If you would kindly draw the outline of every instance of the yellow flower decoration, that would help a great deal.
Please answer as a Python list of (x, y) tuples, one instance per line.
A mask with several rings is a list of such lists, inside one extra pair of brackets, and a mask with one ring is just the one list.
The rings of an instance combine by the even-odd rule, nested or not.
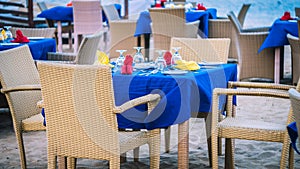
[(6, 31), (3, 29), (2, 29), (1, 33), (3, 37), (4, 40), (7, 39)]
[(96, 54), (97, 58), (96, 62), (94, 63), (97, 64), (104, 65), (108, 65), (108, 66), (112, 67), (114, 66), (110, 64), (110, 62), (109, 57), (106, 55), (107, 54), (101, 51), (97, 50)]

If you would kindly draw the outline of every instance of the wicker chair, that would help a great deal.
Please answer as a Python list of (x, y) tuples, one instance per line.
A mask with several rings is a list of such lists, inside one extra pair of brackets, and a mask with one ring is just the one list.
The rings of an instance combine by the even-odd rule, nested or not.
[(231, 22), (233, 26), (236, 39), (232, 41), (236, 42), (234, 44), (237, 48), (239, 64), (239, 80), (256, 81), (272, 82), (274, 79), (274, 56), (275, 48), (270, 48), (266, 49), (259, 53), (258, 54), (258, 50), (269, 33), (265, 31), (267, 29), (265, 28), (242, 29), (241, 25), (233, 12), (232, 11), (228, 13), (228, 17)]
[(25, 149), (23, 139), (23, 132), (30, 131), (44, 130), (47, 129), (43, 125), (43, 118), (41, 114), (41, 110), (36, 105), (38, 101), (42, 99), (40, 88), (40, 84), (39, 75), (37, 70), (28, 45), (23, 46), (0, 52), (0, 80), (2, 87), (1, 92), (5, 94), (9, 107), (13, 121), (13, 125), (18, 145), (20, 156), (21, 168), (24, 169), (26, 168), (26, 160)]
[(174, 47), (182, 47), (179, 51), (180, 55), (182, 56), (184, 60), (190, 61), (203, 62), (218, 62), (227, 63), (228, 56), (230, 43), (230, 39), (228, 38), (210, 38), (206, 39), (186, 38), (180, 38), (172, 37), (171, 39), (171, 43), (170, 50)]
[(193, 38), (197, 38), (197, 34), (199, 23), (199, 21), (188, 23), (186, 23), (185, 16), (185, 9), (183, 8), (150, 8), (149, 10), (152, 21), (152, 31), (154, 46), (157, 49), (169, 50), (171, 41), (171, 37), (180, 37)]
[[(68, 33), (68, 38), (69, 48), (72, 49), (72, 34), (74, 27), (73, 29), (73, 24), (70, 22), (63, 22), (62, 25), (62, 33)], [(46, 19), (46, 22), (49, 28), (55, 28), (55, 35), (56, 41), (58, 41), (58, 37), (57, 24), (55, 24), (53, 20)], [(39, 8), (41, 12), (48, 9), (47, 5), (46, 5), (45, 1), (39, 1), (38, 0), (37, 5)], [(58, 45), (58, 42), (57, 43)]]
[(110, 27), (111, 39), (109, 53), (110, 58), (115, 58), (119, 56), (119, 53), (115, 51), (118, 50), (122, 49), (127, 50), (126, 53), (129, 54), (133, 55), (136, 51), (133, 47), (136, 47), (137, 45), (137, 37), (134, 37), (135, 30), (136, 26), (136, 21), (126, 20), (118, 20), (114, 21), (110, 21)]
[[(75, 54), (78, 50), (78, 45), (80, 42), (80, 38), (77, 36), (84, 35), (93, 34), (99, 31), (104, 31), (106, 32), (104, 28), (102, 22), (102, 8), (100, 2), (100, 0), (73, 0), (72, 2), (73, 8), (74, 28), (74, 52)], [(104, 40), (106, 40), (106, 33), (104, 35)]]
[(289, 92), (290, 99), (293, 112), (294, 117), (295, 119), (297, 130), (298, 137), (297, 140), (295, 140), (294, 144), (293, 141), (291, 140), (295, 147), (294, 147), (296, 151), (297, 149), (299, 156), (300, 154), (299, 155), (300, 148), (300, 95), (299, 91), (298, 91), (294, 89), (290, 89)]
[[(287, 36), (289, 43), (291, 47), (292, 63), (292, 82), (293, 84), (297, 84), (298, 80), (300, 76), (300, 42), (299, 37), (296, 37), (290, 34), (287, 34)], [(300, 21), (298, 21), (299, 22), (300, 24)]]
[(300, 7), (295, 7), (295, 16), (300, 17)]
[[(238, 62), (237, 50), (235, 44), (234, 40), (235, 40), (233, 31), (234, 31), (229, 19), (227, 18), (218, 18), (216, 19), (210, 19), (209, 22), (209, 38), (229, 38), (231, 39), (231, 43), (229, 53), (230, 61), (237, 62)], [(245, 22), (246, 15), (251, 4), (243, 4), (243, 5), (238, 14), (237, 17), (242, 27), (244, 24), (244, 20)]]
[[(211, 134), (212, 140), (212, 158), (213, 164), (212, 168), (218, 168), (218, 137), (225, 138), (225, 166), (229, 168), (234, 168), (234, 139), (241, 139), (261, 141), (277, 142), (283, 143), (281, 153), (280, 169), (286, 168), (286, 164), (289, 156), (290, 158), (289, 168), (293, 168), (293, 151), (291, 151), (289, 137), (286, 129), (286, 125), (292, 122), (292, 110), (289, 113), (287, 122), (271, 122), (263, 121), (262, 118), (254, 118), (248, 119), (245, 117), (238, 116), (238, 105), (233, 105), (233, 96), (250, 96), (276, 98), (288, 99), (289, 97), (287, 90), (296, 86), (265, 83), (241, 82), (230, 82), (227, 89), (218, 88), (214, 89), (213, 98)], [(220, 110), (219, 109), (219, 100), (220, 96), (224, 97), (224, 95), (227, 96), (226, 115), (224, 119), (219, 119)], [(248, 116), (252, 116), (250, 112)], [(298, 91), (300, 86), (297, 86)]]
[(110, 4), (108, 5), (103, 5), (102, 8), (108, 20), (108, 22), (114, 21), (117, 20), (121, 20), (121, 19), (117, 10), (114, 4)]
[(31, 37), (36, 37), (53, 38), (54, 36), (55, 28), (25, 28), (15, 27), (11, 27), (10, 30), (12, 33), (13, 37), (16, 37), (16, 32), (17, 30), (21, 30), (24, 36)]
[(118, 127), (116, 115), (117, 114), (141, 104), (148, 104), (148, 113), (152, 110), (160, 100), (160, 96), (156, 94), (150, 94), (127, 102), (120, 106), (115, 106), (111, 69), (106, 66), (76, 65), (57, 64), (41, 62), (38, 65), (41, 81), (43, 100), (43, 106), (45, 109), (47, 126), (48, 148), (48, 168), (55, 168), (57, 156), (63, 156), (71, 158), (85, 158), (109, 160), (109, 168), (120, 168), (120, 154), (128, 151), (145, 144), (149, 144), (150, 158), (150, 168), (159, 168), (160, 154), (160, 130), (156, 129), (147, 131), (118, 132)]
[(72, 53), (48, 52), (47, 56), (50, 61), (60, 62), (74, 64), (90, 64), (88, 65), (94, 64), (94, 63), (96, 59), (96, 52), (99, 46), (100, 41), (103, 34), (103, 32), (100, 32), (93, 35), (85, 35), (80, 45), (77, 53)]

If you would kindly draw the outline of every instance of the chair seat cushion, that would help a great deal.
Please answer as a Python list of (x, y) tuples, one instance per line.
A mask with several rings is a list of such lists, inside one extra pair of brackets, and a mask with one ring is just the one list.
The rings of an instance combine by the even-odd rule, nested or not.
[(140, 146), (148, 143), (149, 138), (147, 138), (147, 132), (145, 131), (121, 131), (120, 133), (119, 131), (120, 148), (120, 152), (121, 154), (133, 149)]
[(286, 131), (286, 126), (283, 124), (279, 124), (257, 120), (251, 120), (239, 117), (231, 118), (233, 117), (228, 117), (223, 120), (223, 121), (219, 123), (220, 130), (219, 131), (219, 135), (220, 133), (225, 137), (241, 139), (256, 140), (265, 141), (280, 142), (283, 140), (285, 131)]

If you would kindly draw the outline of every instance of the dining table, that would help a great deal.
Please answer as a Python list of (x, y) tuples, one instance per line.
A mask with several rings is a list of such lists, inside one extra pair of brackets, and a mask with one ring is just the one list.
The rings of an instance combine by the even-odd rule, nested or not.
[[(148, 114), (146, 110), (147, 105), (142, 105), (117, 115), (118, 124), (119, 128), (126, 129), (145, 129), (166, 128), (173, 125), (178, 125), (178, 168), (189, 168), (189, 120), (194, 112), (211, 112), (212, 106), (212, 96), (214, 88), (226, 88), (228, 81), (237, 81), (237, 64), (218, 64), (209, 66), (201, 65), (199, 70), (191, 71), (157, 71), (149, 67), (146, 69), (135, 69), (131, 75), (125, 75), (117, 71), (113, 73), (113, 85), (115, 97), (115, 102), (117, 106), (122, 104), (127, 101), (148, 94), (153, 93), (160, 94), (161, 99), (157, 106)], [(225, 106), (226, 100), (224, 97), (221, 105), (220, 103), (220, 110)]]
[(50, 52), (56, 52), (56, 40), (52, 38), (34, 37), (28, 37), (29, 41), (28, 43), (11, 43), (10, 40), (5, 40), (5, 41), (0, 43), (0, 51), (11, 49), (17, 47), (24, 45), (28, 45), (31, 53), (34, 60), (47, 60), (47, 53)]
[(273, 23), (271, 27), (268, 35), (261, 46), (260, 47), (258, 51), (258, 53), (265, 49), (266, 48), (275, 48), (275, 55), (274, 78), (274, 82), (279, 84), (280, 80), (280, 79), (283, 75), (283, 62), (284, 64), (282, 52), (283, 46), (288, 45), (289, 45), (288, 39), (287, 38), (287, 34), (290, 34), (294, 36), (299, 36), (298, 34), (297, 21), (296, 19), (288, 20), (284, 20), (276, 19)]
[[(73, 22), (73, 7), (71, 6), (56, 6), (54, 7), (53, 7), (43, 11), (36, 16), (42, 18), (43, 18), (55, 21), (57, 22), (57, 26), (58, 42), (58, 51), (61, 52), (62, 52), (62, 22)], [(102, 22), (107, 22), (107, 19), (105, 14), (103, 10), (102, 12)], [(119, 4), (114, 4), (119, 13), (120, 15), (121, 13), (121, 5)]]

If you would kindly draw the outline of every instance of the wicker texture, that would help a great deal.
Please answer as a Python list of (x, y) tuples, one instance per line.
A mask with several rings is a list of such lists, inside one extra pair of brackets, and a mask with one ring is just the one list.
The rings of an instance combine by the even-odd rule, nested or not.
[(16, 38), (16, 32), (17, 30), (21, 30), (24, 36), (31, 37), (36, 37), (53, 38), (54, 36), (55, 28), (25, 28), (15, 27), (11, 27), (10, 30), (14, 38)]
[(183, 59), (188, 61), (205, 62), (218, 62), (227, 63), (228, 56), (230, 44), (230, 39), (228, 38), (210, 38), (206, 39), (186, 38), (173, 38), (175, 37), (171, 38), (171, 45), (170, 50), (174, 47), (181, 47), (180, 51), (179, 52)]
[(26, 45), (23, 46), (0, 52), (0, 80), (2, 87), (1, 92), (4, 93), (8, 102), (12, 118), (20, 155), (21, 167), (22, 169), (26, 169), (26, 163), (25, 150), (23, 140), (22, 132), (26, 131), (39, 130), (43, 130), (47, 129), (43, 125), (43, 118), (40, 112), (42, 110), (36, 107), (37, 102), (43, 98), (41, 96), (39, 76), (33, 59), (29, 47)]
[[(292, 80), (293, 84), (297, 84), (298, 80), (300, 76), (300, 42), (299, 38), (294, 36), (290, 34), (287, 35), (287, 36), (289, 43), (291, 47), (292, 63)], [(299, 20), (298, 22), (300, 22)]]
[(74, 0), (72, 1), (73, 9), (73, 14), (74, 22), (73, 20), (74, 26), (74, 52), (78, 52), (78, 45), (80, 42), (78, 35), (84, 35), (93, 34), (101, 30), (104, 30), (102, 22), (102, 8), (100, 2), (100, 0)]
[(289, 92), (290, 99), (293, 112), (294, 117), (298, 131), (298, 135), (297, 148), (299, 148), (300, 146), (300, 95), (299, 91), (298, 91), (294, 89), (290, 89)]
[[(238, 60), (237, 50), (234, 40), (235, 40), (234, 35), (235, 35), (233, 31), (234, 31), (229, 19), (227, 18), (219, 18), (215, 19), (209, 19), (209, 38), (229, 38), (231, 39), (231, 43), (229, 53), (229, 57), (235, 59), (237, 62)], [(237, 17), (242, 27), (244, 24), (244, 20), (245, 22), (246, 15), (251, 4), (243, 4), (243, 5), (238, 14)]]
[(199, 21), (188, 23), (186, 23), (185, 16), (185, 9), (183, 8), (150, 8), (149, 10), (152, 21), (152, 32), (154, 44), (154, 48), (158, 49), (169, 50), (170, 45), (171, 41), (171, 37), (180, 37), (193, 38), (197, 38), (197, 33), (199, 25)]
[[(226, 138), (225, 159), (225, 167), (234, 168), (234, 139), (241, 139), (262, 141), (277, 142), (283, 143), (282, 147), (281, 156), (280, 168), (286, 168), (290, 151), (290, 160), (289, 167), (293, 169), (293, 154), (290, 150), (291, 150), (289, 138), (286, 128), (286, 124), (289, 124), (292, 120), (292, 111), (289, 112), (288, 119), (285, 125), (278, 122), (265, 122), (260, 119), (250, 120), (238, 116), (236, 111), (239, 107), (232, 104), (233, 96), (252, 96), (263, 97), (278, 98), (289, 99), (288, 90), (291, 88), (295, 88), (295, 86), (283, 85), (277, 84), (242, 82), (230, 82), (228, 85), (228, 89), (216, 88), (213, 93), (212, 122), (212, 128), (211, 132), (212, 142), (212, 160), (213, 164), (212, 168), (218, 168), (218, 137)], [(227, 95), (226, 117), (222, 119), (219, 118), (220, 111), (219, 108), (219, 95)], [(299, 86), (297, 88), (299, 91)], [(250, 112), (249, 116), (251, 116)]]
[(55, 168), (56, 164), (56, 156), (64, 156), (74, 158), (85, 158), (109, 160), (109, 168), (120, 168), (120, 154), (145, 144), (149, 144), (150, 158), (150, 168), (159, 168), (159, 163), (160, 157), (159, 153), (160, 147), (160, 129), (155, 129), (150, 131), (122, 132), (118, 132), (118, 126), (116, 117), (116, 113), (120, 113), (133, 107), (142, 104), (148, 104), (149, 113), (156, 105), (160, 99), (160, 95), (151, 94), (132, 100), (117, 107), (115, 105), (113, 89), (111, 69), (105, 66), (75, 65), (57, 64), (42, 62), (38, 64), (38, 69), (40, 74), (43, 98), (43, 106), (45, 109), (47, 125), (48, 149), (48, 168)]
[(233, 25), (236, 39), (232, 41), (236, 43), (234, 44), (237, 48), (239, 68), (239, 80), (245, 80), (253, 78), (257, 78), (268, 79), (274, 80), (274, 48), (269, 48), (265, 49), (258, 54), (258, 50), (262, 44), (269, 33), (270, 32), (263, 32), (247, 31), (241, 28), (241, 26), (234, 13), (232, 11), (228, 13), (228, 17), (232, 24)]
[(115, 58), (119, 56), (119, 53), (115, 51), (118, 50), (127, 50), (126, 53), (127, 54), (131, 54), (133, 57), (133, 53), (134, 55), (136, 51), (133, 47), (136, 47), (137, 45), (137, 37), (134, 37), (134, 34), (136, 26), (136, 21), (126, 20), (118, 20), (116, 21), (110, 21), (111, 44), (110, 47), (109, 51), (110, 55), (110, 58)]
[(47, 56), (49, 61), (62, 61), (66, 63), (77, 64), (90, 64), (88, 65), (94, 64), (96, 57), (96, 52), (100, 43), (101, 38), (103, 34), (103, 32), (100, 32), (92, 35), (88, 35), (84, 36), (83, 40), (80, 45), (77, 53), (72, 53), (48, 52)]

